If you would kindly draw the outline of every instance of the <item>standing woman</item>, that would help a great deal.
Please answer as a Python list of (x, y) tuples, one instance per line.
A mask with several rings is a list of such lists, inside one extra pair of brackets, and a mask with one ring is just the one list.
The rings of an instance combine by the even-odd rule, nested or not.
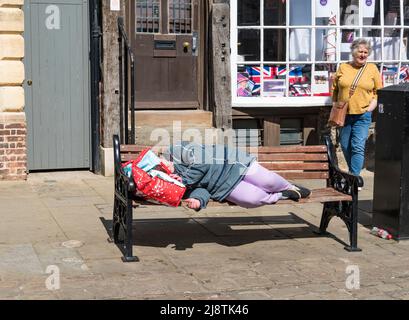
[[(376, 64), (366, 62), (372, 50), (371, 44), (366, 40), (361, 38), (354, 41), (351, 46), (352, 62), (344, 63), (339, 66), (333, 85), (333, 101), (339, 101), (344, 102), (349, 101), (347, 113), (344, 126), (340, 132), (340, 144), (351, 174), (355, 175), (359, 175), (363, 167), (365, 151), (365, 145), (368, 135), (369, 129), (372, 119), (372, 112), (377, 106), (377, 90), (383, 87), (379, 71)], [(354, 92), (350, 97), (350, 89), (358, 71), (367, 64)]]

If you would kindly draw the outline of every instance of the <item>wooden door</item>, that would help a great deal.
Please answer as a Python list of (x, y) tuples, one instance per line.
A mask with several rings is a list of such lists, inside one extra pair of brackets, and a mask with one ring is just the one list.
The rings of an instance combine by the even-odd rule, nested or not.
[(25, 64), (26, 80), (24, 85), (26, 101), (26, 111), (28, 131), (28, 166), (30, 170), (77, 169), (90, 167), (90, 119), (89, 96), (89, 24), (88, 1), (80, 0), (31, 0), (25, 2), (24, 8), (25, 22), (24, 36), (25, 40)]
[(199, 64), (199, 45), (200, 41), (199, 28), (199, 0), (133, 0), (128, 2), (128, 31), (136, 62), (136, 109), (172, 109), (188, 108), (192, 109), (199, 108), (199, 99), (198, 88), (199, 78), (198, 74)]

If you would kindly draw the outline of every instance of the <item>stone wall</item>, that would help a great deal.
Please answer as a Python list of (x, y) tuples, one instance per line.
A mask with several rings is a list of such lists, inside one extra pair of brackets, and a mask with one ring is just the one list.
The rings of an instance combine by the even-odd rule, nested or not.
[(24, 26), (24, 17), (23, 10), (24, 0), (0, 0), (0, 180), (11, 180), (26, 179), (27, 175), (26, 132), (26, 121), (24, 109), (24, 90), (22, 86), (25, 77), (24, 72), (24, 65), (22, 60), (24, 56), (24, 40), (23, 36)]

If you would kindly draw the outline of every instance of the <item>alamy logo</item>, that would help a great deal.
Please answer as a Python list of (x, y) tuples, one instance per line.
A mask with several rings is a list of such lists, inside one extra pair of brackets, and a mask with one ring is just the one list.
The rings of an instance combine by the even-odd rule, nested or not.
[(46, 7), (45, 13), (48, 15), (45, 22), (47, 29), (52, 30), (54, 29), (59, 30), (61, 27), (60, 20), (60, 10), (58, 6), (54, 5), (50, 5)]
[(348, 275), (345, 284), (347, 289), (350, 290), (356, 290), (360, 289), (360, 271), (358, 266), (356, 265), (348, 265), (346, 269), (346, 274)]
[(46, 272), (48, 274), (50, 274), (50, 276), (48, 276), (45, 282), (45, 285), (47, 289), (52, 291), (59, 290), (60, 288), (60, 270), (58, 266), (55, 265), (51, 265), (47, 267)]

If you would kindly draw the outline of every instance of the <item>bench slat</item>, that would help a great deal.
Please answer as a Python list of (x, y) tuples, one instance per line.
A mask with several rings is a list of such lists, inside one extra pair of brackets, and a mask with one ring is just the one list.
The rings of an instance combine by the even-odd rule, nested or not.
[[(336, 201), (352, 201), (352, 197), (350, 195), (346, 195), (331, 188), (323, 188), (319, 189), (312, 190), (312, 193), (309, 198), (305, 199), (301, 199), (297, 202), (290, 200), (281, 200), (277, 203), (282, 204), (291, 204), (314, 203), (318, 203), (316, 202), (322, 203)], [(237, 206), (234, 204), (226, 202), (220, 203), (216, 201), (210, 200), (207, 207), (233, 206)], [(135, 200), (134, 202), (134, 206), (139, 205), (159, 205), (147, 201)], [(185, 205), (182, 200), (182, 205), (185, 206)]]
[[(296, 153), (292, 154), (291, 152), (286, 154), (260, 154), (258, 157), (258, 161), (262, 162), (265, 161), (320, 161), (322, 162), (327, 161), (327, 154), (314, 154)], [(121, 161), (129, 161), (137, 157), (137, 153), (130, 153), (121, 151)]]
[[(257, 156), (259, 161), (271, 161), (275, 160), (292, 161), (300, 160), (321, 161), (327, 161), (328, 158), (325, 147), (317, 146), (308, 146), (304, 147), (261, 147), (257, 149), (253, 149), (254, 152), (259, 151), (253, 155)], [(126, 145), (121, 145), (121, 155), (124, 154), (128, 155), (124, 159), (128, 161), (135, 158), (137, 154), (147, 147), (146, 146)], [(152, 150), (156, 152), (163, 152), (163, 147), (153, 147)]]
[(135, 152), (139, 153), (141, 151), (146, 148), (148, 148), (148, 146), (132, 145), (122, 145), (120, 146), (121, 152), (131, 152), (135, 153)]
[(326, 161), (329, 159), (328, 158), (327, 154), (322, 153), (322, 154), (317, 153), (317, 154), (295, 153), (286, 153), (282, 154), (259, 154), (257, 158), (259, 162), (266, 161)]
[(314, 172), (301, 172), (281, 171), (274, 171), (278, 174), (284, 178), (288, 180), (301, 179), (328, 179), (329, 175), (328, 171), (324, 172), (318, 172), (320, 171)]
[(260, 162), (261, 165), (267, 167), (271, 170), (317, 170), (324, 171), (328, 170), (329, 166), (328, 163), (322, 162), (314, 162), (310, 163), (300, 162), (274, 162), (272, 163)]
[[(271, 147), (261, 146), (257, 148), (246, 148), (247, 151), (257, 153), (255, 152), (262, 153), (326, 153), (326, 146), (322, 145), (314, 146), (277, 146)], [(150, 146), (128, 145), (121, 145), (121, 152), (139, 152), (146, 148)], [(167, 148), (167, 146), (154, 146), (153, 149), (156, 150), (163, 150)]]
[[(261, 147), (257, 149), (260, 153), (257, 160), (267, 169), (276, 171), (279, 174), (286, 179), (326, 179), (329, 177), (328, 168), (328, 157), (326, 151), (326, 146), (292, 146), (290, 147)], [(129, 145), (121, 145), (121, 161), (126, 162), (135, 159), (140, 151), (147, 147), (145, 146)], [(164, 147), (154, 147), (153, 150), (158, 151), (162, 151)]]
[(326, 153), (327, 149), (325, 145), (317, 145), (313, 146), (272, 146), (274, 147), (261, 146), (257, 148), (248, 148), (248, 151), (254, 153), (308, 153)]
[[(308, 163), (302, 162), (264, 162), (259, 160), (261, 165), (270, 170), (317, 170), (324, 171), (328, 170), (328, 162), (312, 162)], [(121, 153), (121, 161), (126, 162), (135, 159), (137, 155), (130, 153)], [(294, 159), (294, 157), (288, 157), (290, 158), (285, 160), (290, 161), (294, 160), (297, 161), (303, 161), (300, 159)], [(315, 158), (311, 156), (309, 160), (317, 158)]]

